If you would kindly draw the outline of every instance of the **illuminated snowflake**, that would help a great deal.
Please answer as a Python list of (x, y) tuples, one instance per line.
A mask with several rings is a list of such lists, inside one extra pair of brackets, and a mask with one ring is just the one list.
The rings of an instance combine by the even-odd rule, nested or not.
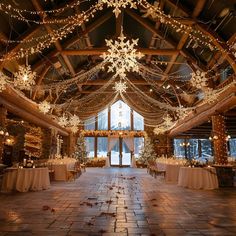
[(176, 109), (176, 115), (178, 118), (179, 119), (184, 119), (187, 115), (188, 117), (189, 113), (191, 110), (187, 108), (185, 108), (181, 106), (180, 107)]
[(146, 13), (141, 17), (145, 17), (145, 18), (150, 16), (154, 19), (158, 18), (160, 15), (161, 14), (157, 14), (160, 12), (159, 3), (160, 2), (155, 1), (153, 5), (149, 4), (149, 7), (143, 11)]
[(113, 13), (115, 14), (116, 18), (118, 17), (121, 12), (121, 9), (130, 6), (130, 8), (138, 9), (137, 8), (137, 1), (135, 0), (101, 0), (99, 1), (105, 4), (107, 4), (107, 7), (111, 7), (114, 8)]
[(171, 117), (170, 117), (168, 113), (163, 119), (163, 122), (155, 127), (153, 131), (156, 135), (163, 134), (170, 129), (175, 125), (175, 123)]
[(1, 92), (6, 89), (7, 81), (7, 76), (5, 75), (0, 71), (0, 92)]
[(218, 95), (213, 89), (209, 88), (208, 89), (204, 91), (204, 102), (210, 104), (216, 102), (218, 98)]
[(78, 116), (74, 114), (74, 115), (69, 118), (69, 122), (70, 126), (78, 126), (80, 122), (80, 120)]
[(14, 74), (14, 86), (21, 90), (30, 90), (32, 86), (36, 85), (35, 84), (36, 72), (32, 72), (31, 67), (29, 66), (19, 66), (19, 70)]
[(127, 88), (126, 82), (118, 81), (120, 82), (115, 82), (115, 84), (113, 88), (117, 93), (125, 93)]
[(71, 126), (70, 129), (72, 132), (73, 133), (77, 133), (78, 129), (78, 127), (76, 126)]
[(201, 89), (205, 87), (207, 87), (207, 81), (208, 79), (206, 77), (206, 73), (204, 72), (200, 72), (202, 71), (197, 70), (195, 74), (195, 72), (191, 73), (192, 78), (191, 79), (190, 81), (192, 85), (193, 86), (199, 89)]
[(48, 113), (51, 108), (50, 102), (49, 104), (47, 101), (44, 101), (39, 104), (38, 105), (40, 111), (45, 114)]
[(126, 40), (126, 38), (123, 34), (123, 31), (120, 36), (119, 35), (118, 40), (105, 40), (108, 48), (108, 52), (107, 53), (103, 53), (101, 57), (102, 57), (105, 63), (108, 63), (108, 72), (113, 72), (115, 73), (115, 77), (118, 76), (121, 78), (125, 78), (126, 76), (126, 72), (138, 72), (139, 68), (137, 63), (137, 59), (141, 59), (144, 55), (143, 54), (139, 52), (137, 54), (137, 49), (135, 49), (138, 43), (138, 39)]
[(66, 117), (64, 113), (60, 118), (59, 116), (58, 123), (58, 124), (62, 126), (62, 127), (66, 127), (69, 123), (67, 116)]

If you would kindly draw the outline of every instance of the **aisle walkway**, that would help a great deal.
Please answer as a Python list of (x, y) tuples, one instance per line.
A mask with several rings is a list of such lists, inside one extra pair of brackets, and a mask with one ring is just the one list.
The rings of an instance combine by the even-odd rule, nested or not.
[(96, 236), (99, 235), (121, 236), (126, 235), (150, 235), (154, 236), (169, 235), (218, 235), (222, 236), (231, 235), (236, 235), (236, 193), (235, 189), (229, 189), (205, 191), (188, 190), (171, 184), (165, 184), (162, 176), (155, 179), (148, 175), (144, 169), (133, 169), (129, 168), (125, 169), (114, 168), (108, 169), (91, 168), (78, 179), (74, 182), (64, 183), (53, 183), (51, 189), (45, 191), (24, 193), (7, 194), (0, 194), (0, 236), (11, 235), (26, 236), (31, 235), (46, 236), (77, 235), (75, 236), (86, 235)]

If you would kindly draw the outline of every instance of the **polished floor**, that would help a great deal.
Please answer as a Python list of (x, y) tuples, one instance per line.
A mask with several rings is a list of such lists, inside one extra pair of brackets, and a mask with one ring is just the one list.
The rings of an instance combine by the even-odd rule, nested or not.
[(154, 178), (147, 174), (145, 169), (117, 168), (88, 168), (86, 173), (83, 173), (76, 181), (70, 182), (53, 182), (51, 188), (45, 191), (22, 193), (0, 194), (0, 236), (11, 235), (23, 236), (36, 235), (40, 236), (83, 235), (95, 236), (100, 235), (120, 236), (127, 235), (148, 235), (152, 236), (171, 235), (217, 235), (221, 236), (232, 235), (236, 236), (236, 188), (231, 188), (215, 190), (191, 190), (180, 187), (173, 184), (166, 184), (162, 176)]

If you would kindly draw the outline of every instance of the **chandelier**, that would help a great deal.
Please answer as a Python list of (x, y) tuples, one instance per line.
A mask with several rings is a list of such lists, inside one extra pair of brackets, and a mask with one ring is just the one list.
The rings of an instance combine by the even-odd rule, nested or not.
[(44, 101), (39, 104), (38, 105), (40, 111), (45, 114), (48, 113), (51, 108), (50, 102), (49, 104), (47, 101)]
[(115, 73), (115, 77), (119, 76), (121, 78), (125, 78), (126, 76), (126, 72), (138, 72), (139, 68), (137, 63), (137, 59), (141, 59), (144, 55), (143, 54), (139, 52), (137, 54), (137, 49), (134, 47), (136, 47), (138, 43), (138, 39), (126, 40), (126, 38), (123, 34), (123, 29), (120, 35), (117, 40), (105, 40), (106, 42), (106, 46), (108, 47), (108, 51), (107, 53), (103, 53), (101, 57), (103, 58), (104, 62), (109, 64), (108, 67), (108, 72), (113, 72)]
[(137, 8), (137, 4), (136, 0), (101, 0), (99, 1), (103, 3), (108, 5), (106, 6), (108, 7), (110, 7), (114, 8), (113, 13), (115, 14), (116, 18), (118, 17), (121, 12), (121, 8), (125, 8), (129, 6), (130, 4), (130, 8), (138, 9)]
[(7, 76), (5, 75), (0, 71), (0, 92), (1, 92), (6, 89), (7, 81)]
[(120, 80), (119, 82), (115, 82), (115, 84), (113, 88), (116, 92), (122, 94), (120, 93), (125, 93), (127, 88), (126, 82), (125, 81), (123, 82)]
[(24, 66), (19, 66), (19, 70), (14, 74), (14, 86), (20, 89), (21, 90), (30, 90), (32, 86), (36, 85), (35, 84), (36, 72), (32, 72), (31, 67), (28, 65)]

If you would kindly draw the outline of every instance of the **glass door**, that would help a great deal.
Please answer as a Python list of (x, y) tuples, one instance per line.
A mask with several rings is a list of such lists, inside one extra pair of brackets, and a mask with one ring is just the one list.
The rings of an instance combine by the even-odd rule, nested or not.
[(120, 145), (119, 140), (118, 138), (114, 146), (112, 147), (111, 152), (111, 165), (114, 165), (119, 166), (120, 164)]
[(122, 143), (122, 156), (121, 165), (124, 166), (130, 166), (131, 164), (131, 153), (128, 147), (124, 141), (122, 140), (124, 139), (121, 139)]

